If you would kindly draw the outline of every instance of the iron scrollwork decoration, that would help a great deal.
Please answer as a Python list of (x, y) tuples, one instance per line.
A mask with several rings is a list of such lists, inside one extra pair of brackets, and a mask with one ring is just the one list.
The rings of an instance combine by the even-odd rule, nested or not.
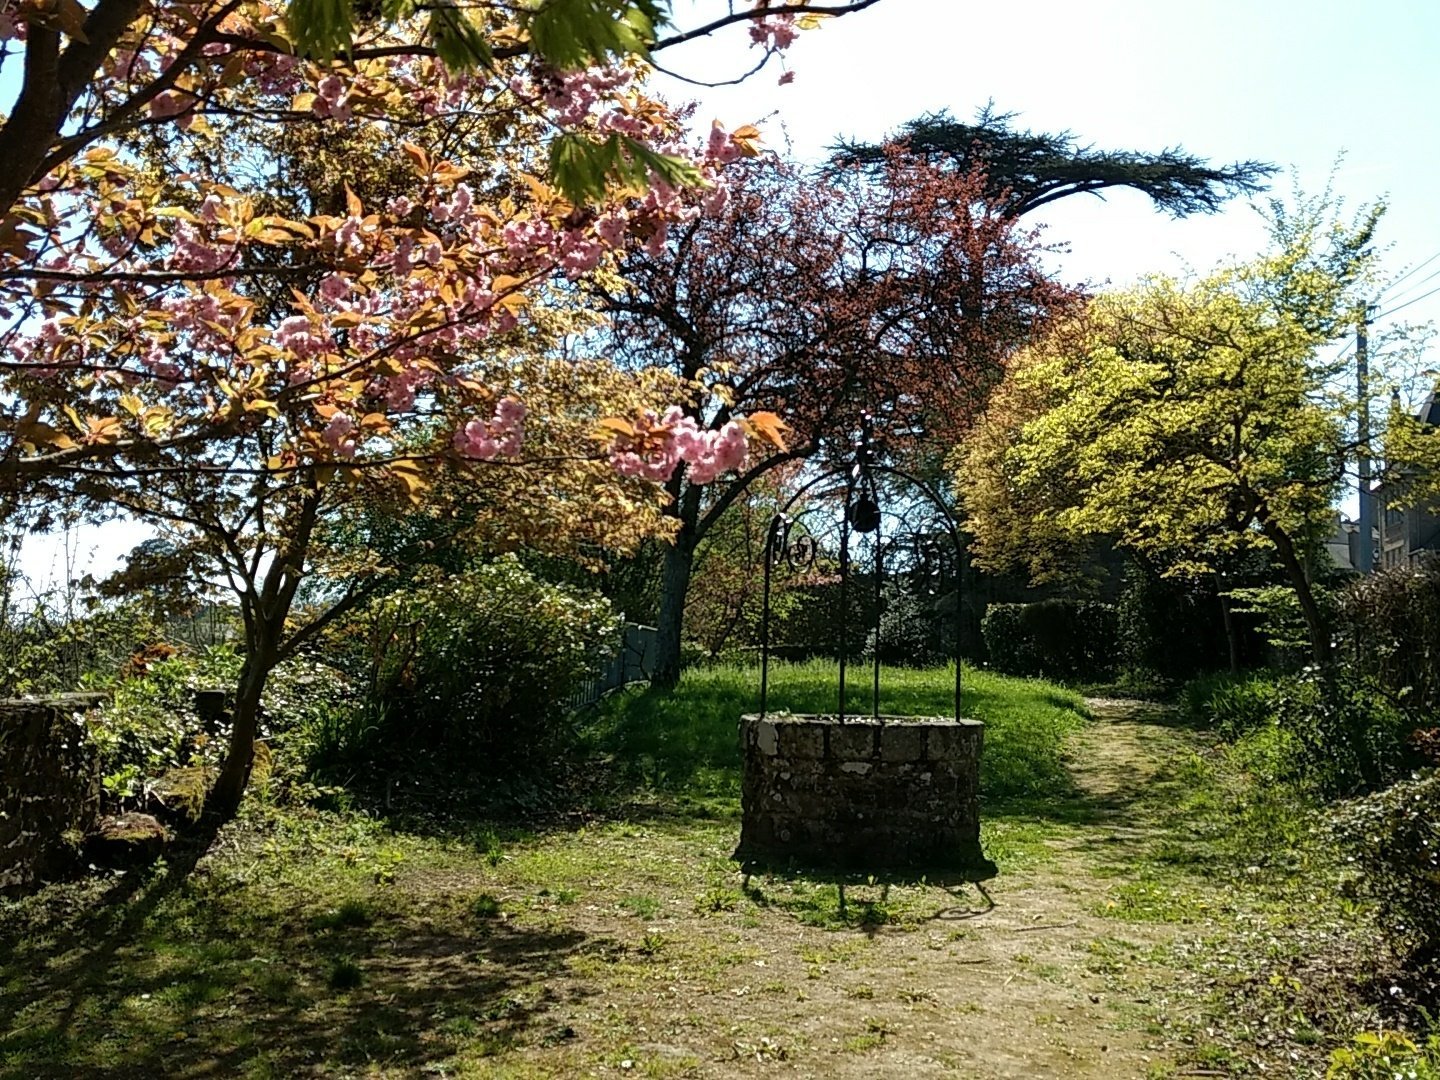
[(792, 574), (801, 575), (812, 569), (819, 553), (819, 546), (815, 538), (807, 532), (797, 532), (795, 527), (797, 522), (787, 519), (782, 521), (777, 516), (777, 521), (781, 521), (781, 533), (770, 554), (771, 560), (782, 561)]
[[(825, 537), (837, 536), (834, 550), (839, 571), (838, 718), (843, 724), (847, 714), (846, 673), (849, 660), (848, 595), (852, 570), (852, 534), (869, 538), (870, 567), (874, 586), (873, 620), (869, 628), (873, 666), (871, 717), (879, 721), (882, 585), (888, 556), (932, 597), (952, 583), (956, 593), (953, 648), (955, 663), (955, 717), (961, 717), (959, 568), (961, 544), (958, 525), (947, 504), (929, 484), (899, 468), (875, 462), (866, 431), (852, 463), (814, 475), (780, 506), (767, 531), (763, 565), (764, 578), (761, 629), (761, 662), (760, 715), (765, 715), (768, 707), (772, 586), (775, 573), (807, 574), (817, 566)], [(877, 477), (903, 485), (921, 497), (897, 500), (898, 508), (884, 508)], [(928, 507), (932, 527), (923, 531), (906, 521)], [(826, 508), (833, 511), (826, 528), (817, 529), (811, 524)]]

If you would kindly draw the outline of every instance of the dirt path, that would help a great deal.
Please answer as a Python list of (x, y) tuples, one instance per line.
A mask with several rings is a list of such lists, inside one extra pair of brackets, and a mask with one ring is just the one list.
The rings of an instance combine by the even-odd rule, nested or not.
[[(1137, 852), (1160, 840), (1157, 812), (1170, 766), (1190, 748), (1193, 736), (1165, 723), (1165, 714), (1140, 702), (1090, 701), (1096, 721), (1075, 736), (1069, 751), (1074, 787), (1024, 815), (997, 820), (991, 844), (1012, 867), (988, 886), (993, 909), (972, 888), (952, 897), (935, 888), (898, 890), (882, 897), (876, 886), (850, 890), (852, 907), (866, 897), (883, 906), (891, 920), (869, 931), (805, 925), (783, 882), (760, 882), (762, 903), (702, 917), (667, 902), (647, 920), (651, 956), (635, 956), (635, 923), (600, 903), (569, 922), (595, 941), (617, 943), (622, 952), (602, 964), (571, 963), (571, 977), (550, 991), (577, 1004), (552, 1011), (560, 1029), (593, 1033), (599, 1025), (623, 1033), (624, 1058), (598, 1061), (585, 1041), (549, 1052), (525, 1051), (529, 1063), (572, 1075), (728, 1076), (774, 1074), (823, 1077), (1142, 1077), (1166, 1073), (1144, 1026), (1162, 972), (1148, 957), (1174, 933), (1174, 926), (1116, 916), (1126, 902), (1126, 864)], [(662, 836), (642, 834), (627, 836), (634, 874), (630, 888), (645, 888), (649, 850), (668, 858)], [(676, 883), (657, 868), (651, 892)], [(700, 853), (723, 860), (722, 847)]]

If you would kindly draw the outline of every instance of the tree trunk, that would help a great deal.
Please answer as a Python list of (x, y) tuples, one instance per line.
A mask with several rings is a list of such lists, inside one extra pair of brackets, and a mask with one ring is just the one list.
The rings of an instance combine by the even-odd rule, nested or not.
[(673, 545), (666, 549), (661, 580), (661, 598), (657, 630), (656, 666), (651, 679), (653, 685), (664, 688), (673, 688), (678, 684), (681, 666), (680, 659), (685, 605), (694, 564), (696, 539), (687, 525), (675, 538)]
[(1230, 600), (1223, 579), (1216, 574), (1217, 598), (1220, 606), (1223, 626), (1227, 642), (1229, 669), (1232, 675), (1238, 675), (1240, 671), (1240, 645), (1238, 629), (1235, 623)]
[(264, 580), (258, 592), (249, 584), (241, 597), (246, 626), (246, 657), (238, 685), (229, 744), (221, 772), (207, 798), (206, 809), (212, 819), (227, 820), (236, 814), (247, 786), (253, 763), (261, 699), (270, 672), (297, 640), (294, 636), (284, 645), (286, 624), (302, 575), (321, 502), (321, 491), (317, 484), (304, 493), (293, 513), (275, 527), (288, 538), (265, 571)]
[(268, 676), (275, 661), (273, 648), (252, 651), (243, 668), (238, 685), (227, 752), (221, 771), (207, 798), (206, 811), (220, 820), (228, 820), (236, 814), (247, 786), (254, 759), (254, 746), (258, 733), (258, 721), (261, 699)]
[(1292, 541), (1285, 531), (1267, 520), (1262, 522), (1262, 527), (1266, 535), (1274, 544), (1290, 579), (1305, 620), (1311, 641), (1312, 657), (1321, 669), (1328, 667), (1331, 657), (1331, 641), (1330, 632), (1316, 600), (1311, 584)]
[(102, 0), (87, 13), (83, 36), (72, 36), (62, 53), (60, 31), (31, 24), (26, 35), (24, 76), (6, 122), (0, 128), (0, 217), (9, 217), (22, 191), (40, 178), (37, 174), (60, 135), (72, 108), (118, 40), (139, 16), (142, 5), (140, 0)]

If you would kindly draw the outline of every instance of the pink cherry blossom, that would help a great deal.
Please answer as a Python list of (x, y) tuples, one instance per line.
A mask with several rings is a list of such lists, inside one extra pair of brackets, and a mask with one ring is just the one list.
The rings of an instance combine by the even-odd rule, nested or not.
[(356, 426), (352, 418), (343, 412), (336, 412), (322, 432), (322, 440), (335, 450), (338, 456), (347, 459), (355, 458), (358, 448), (354, 434)]
[(469, 421), (454, 437), (454, 447), (462, 456), (478, 460), (491, 460), (498, 456), (514, 457), (519, 454), (523, 437), (523, 422), (527, 412), (526, 407), (517, 399), (506, 397), (498, 402), (491, 418), (487, 421), (476, 419)]

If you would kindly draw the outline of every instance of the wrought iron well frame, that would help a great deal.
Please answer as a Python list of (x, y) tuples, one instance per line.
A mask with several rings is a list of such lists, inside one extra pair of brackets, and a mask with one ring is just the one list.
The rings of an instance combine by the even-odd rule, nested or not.
[[(850, 464), (830, 468), (807, 480), (778, 508), (767, 529), (763, 563), (763, 589), (761, 631), (761, 669), (759, 716), (768, 714), (772, 578), (778, 563), (783, 560), (794, 570), (796, 557), (789, 536), (799, 517), (789, 516), (798, 502), (827, 481), (843, 480), (843, 503), (840, 522), (839, 561), (840, 565), (839, 602), (842, 621), (846, 619), (851, 560), (849, 553), (853, 515), (863, 504), (856, 501), (857, 491), (868, 497), (880, 519), (873, 531), (875, 605), (872, 686), (870, 719), (884, 721), (879, 709), (881, 656), (880, 644), (881, 594), (884, 572), (883, 512), (879, 505), (879, 490), (875, 482), (876, 474), (898, 478), (923, 494), (943, 522), (954, 553), (955, 577), (955, 606), (953, 644), (955, 669), (954, 718), (962, 717), (961, 615), (962, 545), (957, 519), (932, 485), (900, 467), (876, 462), (866, 429)], [(846, 676), (849, 650), (848, 627), (839, 627), (839, 675), (837, 720), (843, 724), (846, 719)], [(812, 564), (817, 552), (811, 537), (812, 549), (799, 557)]]

